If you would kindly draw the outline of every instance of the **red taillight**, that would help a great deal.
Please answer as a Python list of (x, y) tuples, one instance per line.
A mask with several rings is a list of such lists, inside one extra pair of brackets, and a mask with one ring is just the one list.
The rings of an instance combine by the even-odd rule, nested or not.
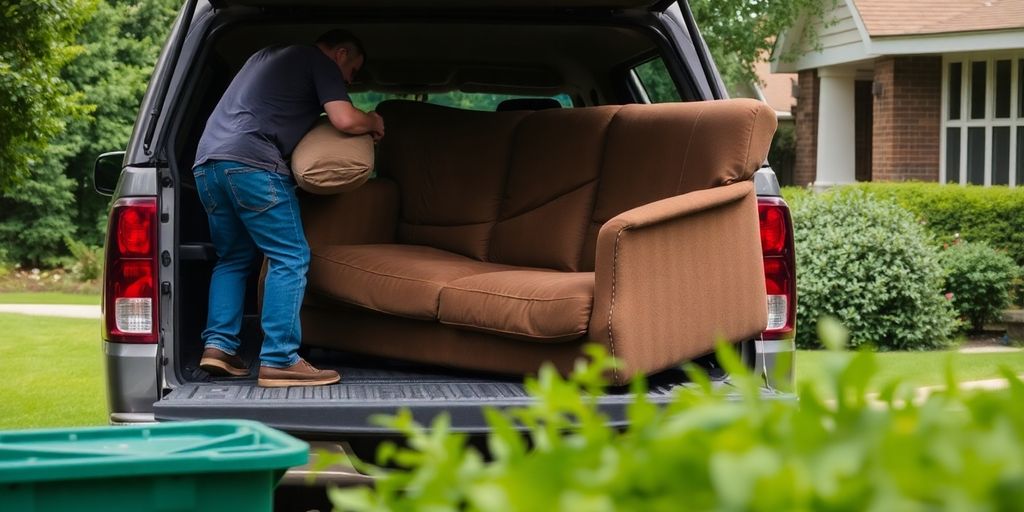
[(776, 258), (768, 259), (766, 258), (764, 262), (766, 282), (766, 286), (768, 295), (789, 295), (790, 283), (788, 268), (785, 262)]
[(763, 339), (788, 339), (794, 336), (796, 304), (795, 259), (793, 248), (792, 223), (788, 207), (781, 198), (767, 197), (758, 197), (758, 206), (768, 308), (768, 327), (762, 334)]
[(786, 220), (786, 212), (782, 209), (766, 203), (759, 204), (759, 213), (760, 229), (762, 248), (764, 255), (781, 255), (785, 251), (788, 231)]
[(129, 343), (156, 343), (157, 317), (157, 206), (155, 198), (124, 198), (117, 201), (111, 208), (104, 278), (103, 314), (104, 318), (104, 338), (112, 342)]
[(127, 257), (146, 257), (151, 253), (153, 218), (155, 211), (155, 201), (151, 211), (148, 207), (132, 206), (122, 211), (118, 219), (117, 228), (117, 235), (118, 249), (121, 255)]

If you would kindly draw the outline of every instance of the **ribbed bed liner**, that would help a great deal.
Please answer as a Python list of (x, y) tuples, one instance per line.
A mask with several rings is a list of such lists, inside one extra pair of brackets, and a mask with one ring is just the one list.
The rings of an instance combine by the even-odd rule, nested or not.
[[(458, 373), (452, 370), (370, 360), (356, 363), (340, 364), (329, 359), (313, 359), (317, 364), (338, 370), (342, 375), (342, 382), (332, 386), (285, 388), (259, 388), (254, 378), (212, 379), (200, 370), (187, 369), (194, 382), (177, 388), (155, 403), (155, 416), (160, 421), (173, 421), (220, 418), (253, 419), (290, 432), (311, 433), (387, 434), (391, 432), (370, 422), (370, 417), (377, 414), (393, 414), (402, 408), (409, 408), (418, 422), (429, 424), (437, 414), (444, 412), (450, 414), (453, 429), (465, 432), (481, 432), (487, 430), (482, 411), (484, 407), (509, 407), (526, 405), (531, 399), (524, 389), (521, 379), (469, 373)], [(687, 381), (682, 371), (670, 370), (650, 378), (649, 399), (657, 404), (670, 401), (672, 388)], [(633, 399), (626, 389), (612, 389), (600, 401), (600, 405), (613, 423), (624, 423), (626, 405)]]

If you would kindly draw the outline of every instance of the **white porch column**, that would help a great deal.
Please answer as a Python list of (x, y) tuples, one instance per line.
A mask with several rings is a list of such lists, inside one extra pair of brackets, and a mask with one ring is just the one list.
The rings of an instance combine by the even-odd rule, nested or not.
[(815, 188), (822, 189), (837, 185), (855, 183), (855, 159), (855, 68), (839, 66), (818, 68), (820, 83), (818, 118), (817, 151)]

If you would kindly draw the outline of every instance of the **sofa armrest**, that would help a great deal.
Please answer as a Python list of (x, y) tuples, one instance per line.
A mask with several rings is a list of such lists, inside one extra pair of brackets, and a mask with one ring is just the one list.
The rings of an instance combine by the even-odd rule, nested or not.
[(719, 339), (737, 342), (754, 337), (767, 326), (767, 306), (756, 197), (752, 181), (693, 192), (655, 202), (625, 212), (605, 222), (598, 235), (595, 272), (595, 296), (589, 331), (591, 341), (605, 344), (613, 355), (625, 363), (625, 372), (615, 372), (612, 377), (619, 384), (625, 383), (633, 374), (662, 370), (711, 351)]
[(316, 195), (300, 192), (300, 209), (306, 236), (311, 249), (328, 245), (393, 243), (396, 235), (399, 197), (397, 185), (392, 180), (385, 178), (377, 178), (367, 182), (359, 188), (352, 191), (333, 195)]

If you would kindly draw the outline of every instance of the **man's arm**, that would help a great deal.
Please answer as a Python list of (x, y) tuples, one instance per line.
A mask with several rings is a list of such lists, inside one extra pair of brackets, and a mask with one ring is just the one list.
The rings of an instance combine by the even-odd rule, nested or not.
[(351, 102), (339, 100), (324, 103), (324, 109), (332, 125), (341, 132), (353, 135), (371, 134), (375, 140), (384, 136), (384, 127), (383, 118), (374, 112), (365, 113), (354, 107)]

